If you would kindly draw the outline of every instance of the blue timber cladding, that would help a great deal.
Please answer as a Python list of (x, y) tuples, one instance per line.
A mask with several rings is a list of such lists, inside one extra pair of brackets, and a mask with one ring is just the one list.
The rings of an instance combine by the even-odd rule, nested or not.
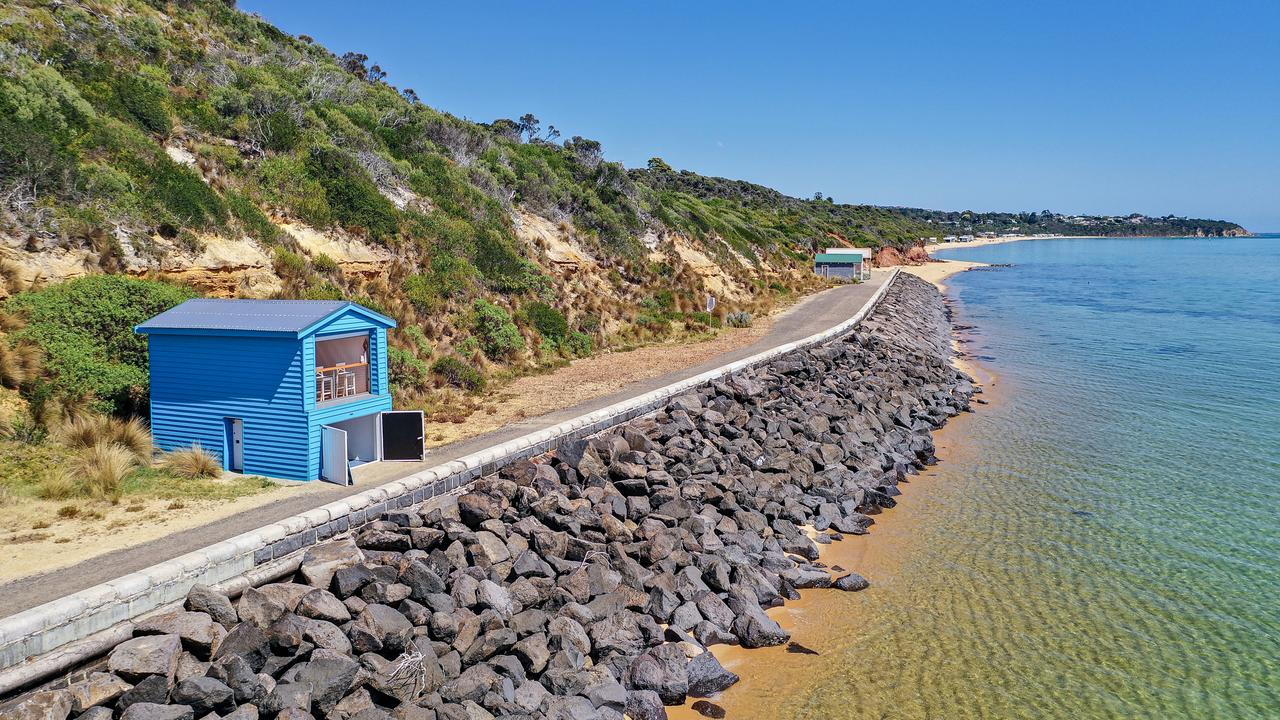
[[(137, 332), (149, 334), (152, 428), (157, 447), (167, 451), (198, 444), (221, 457), (226, 467), (227, 418), (239, 418), (243, 425), (243, 472), (296, 480), (318, 479), (320, 471), (320, 426), (391, 409), (387, 364), (387, 332), (396, 322), (352, 303), (325, 304), (303, 301), (205, 300), (189, 301), (138, 326)], [(369, 335), (370, 393), (316, 403), (316, 340), (362, 333)]]

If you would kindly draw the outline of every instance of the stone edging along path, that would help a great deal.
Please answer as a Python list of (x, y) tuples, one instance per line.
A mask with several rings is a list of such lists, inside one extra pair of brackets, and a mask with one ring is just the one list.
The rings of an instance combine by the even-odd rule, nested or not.
[(899, 276), (898, 268), (859, 310), (844, 322), (802, 340), (789, 343), (548, 428), (386, 484), (99, 585), (0, 620), (0, 696), (34, 679), (21, 666), (171, 603), (184, 599), (192, 586), (221, 584), (378, 518), (387, 511), (408, 507), (453, 491), (512, 462), (551, 452), (564, 441), (586, 437), (652, 412), (672, 398), (719, 379), (827, 341), (850, 331), (870, 313)]

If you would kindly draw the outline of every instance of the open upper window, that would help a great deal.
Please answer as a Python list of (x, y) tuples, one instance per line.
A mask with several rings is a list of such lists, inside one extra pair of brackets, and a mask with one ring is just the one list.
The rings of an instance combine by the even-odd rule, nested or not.
[(316, 370), (316, 401), (323, 402), (343, 399), (369, 394), (371, 390), (370, 369), (370, 337), (366, 332), (361, 334), (327, 339), (317, 339), (315, 344)]

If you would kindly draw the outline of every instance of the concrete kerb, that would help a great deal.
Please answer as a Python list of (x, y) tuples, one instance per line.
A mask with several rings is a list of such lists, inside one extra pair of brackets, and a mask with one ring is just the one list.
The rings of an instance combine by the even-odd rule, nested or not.
[(223, 583), (255, 567), (296, 552), (333, 534), (319, 532), (331, 523), (345, 524), (350, 530), (361, 526), (383, 511), (371, 512), (373, 508), (395, 509), (407, 495), (422, 491), (423, 500), (450, 492), (480, 476), (482, 467), (498, 468), (514, 460), (548, 451), (566, 440), (592, 435), (609, 427), (656, 410), (664, 401), (725, 377), (843, 335), (857, 325), (882, 298), (899, 273), (897, 268), (855, 314), (839, 325), (799, 341), (788, 343), (553, 426), (439, 465), (196, 551), (0, 620), (0, 695), (31, 679), (18, 665), (31, 663), (64, 645), (103, 632), (121, 620), (135, 618), (184, 597), (192, 585)]

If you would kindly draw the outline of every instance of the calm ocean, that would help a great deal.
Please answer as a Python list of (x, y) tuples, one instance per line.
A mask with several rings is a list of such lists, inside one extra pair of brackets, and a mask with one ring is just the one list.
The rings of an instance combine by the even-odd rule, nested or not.
[(1238, 239), (1067, 239), (1023, 242), (939, 253), (949, 258), (1013, 265), (957, 275), (949, 280), (960, 323), (976, 326), (968, 351), (997, 376), (990, 403), (947, 430), (945, 462), (917, 481), (867, 540), (871, 589), (853, 596), (828, 593), (797, 618), (797, 636), (817, 645), (820, 657), (780, 656), (769, 677), (752, 677), (723, 698), (730, 717), (837, 718), (1280, 718), (1280, 237)]

